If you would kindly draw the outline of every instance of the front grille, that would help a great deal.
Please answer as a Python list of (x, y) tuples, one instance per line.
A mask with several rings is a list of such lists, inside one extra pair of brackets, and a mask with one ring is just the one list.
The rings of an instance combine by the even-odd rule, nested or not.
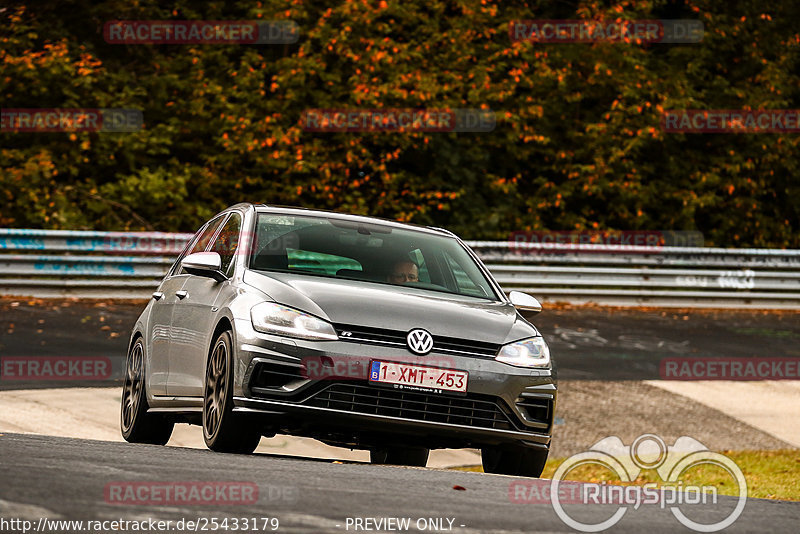
[(365, 414), (371, 414), (396, 417), (405, 419), (436, 422), (491, 429), (514, 430), (509, 418), (495, 402), (471, 397), (454, 397), (354, 384), (335, 383), (329, 386), (305, 401), (306, 405)]
[[(338, 337), (343, 341), (381, 345), (386, 346), (407, 347), (406, 340), (406, 332), (401, 331), (343, 324), (334, 324)], [(500, 348), (499, 344), (441, 336), (433, 335), (434, 344), (432, 352), (436, 353), (455, 354), (491, 358), (494, 358)]]

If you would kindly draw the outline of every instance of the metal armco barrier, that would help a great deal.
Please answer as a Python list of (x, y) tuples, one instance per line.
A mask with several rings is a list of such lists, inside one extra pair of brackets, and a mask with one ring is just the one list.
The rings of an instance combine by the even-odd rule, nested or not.
[[(592, 303), (615, 306), (702, 307), (713, 308), (800, 309), (800, 250), (694, 248), (611, 245), (497, 242), (477, 241), (468, 243), (480, 256), (504, 288), (526, 291), (546, 302)], [(148, 298), (189, 238), (191, 234), (61, 231), (0, 229), (0, 295), (45, 297)]]
[(148, 298), (192, 235), (188, 234), (148, 232), (114, 232), (0, 229), (0, 295), (47, 297), (116, 298)]

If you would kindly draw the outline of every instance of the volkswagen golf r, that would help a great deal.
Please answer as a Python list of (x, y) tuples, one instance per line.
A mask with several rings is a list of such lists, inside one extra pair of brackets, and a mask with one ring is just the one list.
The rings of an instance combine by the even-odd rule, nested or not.
[(480, 448), (485, 472), (539, 477), (549, 451), (556, 398), (556, 374), (547, 344), (528, 318), (542, 310), (536, 298), (514, 291), (507, 297), (474, 252), (452, 232), (366, 217), (293, 208), (240, 204), (221, 212), (195, 234), (165, 277), (135, 325), (130, 340), (121, 404), (121, 431), (128, 442), (166, 444), (176, 423), (199, 424), (210, 450), (251, 454), (262, 437), (282, 433), (315, 438), (331, 445), (369, 450), (372, 462), (425, 466), (431, 448)]

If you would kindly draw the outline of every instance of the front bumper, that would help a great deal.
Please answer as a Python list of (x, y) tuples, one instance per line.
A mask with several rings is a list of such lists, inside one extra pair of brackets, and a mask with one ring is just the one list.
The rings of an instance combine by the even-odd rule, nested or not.
[[(415, 356), (403, 348), (342, 341), (319, 342), (289, 339), (255, 332), (247, 321), (236, 324), (235, 411), (254, 416), (261, 415), (273, 420), (282, 431), (352, 446), (365, 446), (379, 442), (403, 442), (432, 447), (476, 447), (514, 443), (539, 448), (549, 448), (557, 394), (556, 381), (550, 370), (518, 368), (487, 358), (432, 353), (425, 356)], [(405, 392), (368, 383), (366, 375), (371, 360), (392, 361), (465, 371), (469, 373), (467, 394), (416, 392)], [(319, 367), (320, 362), (331, 364), (327, 372)], [(316, 374), (307, 372), (310, 367), (319, 370)]]

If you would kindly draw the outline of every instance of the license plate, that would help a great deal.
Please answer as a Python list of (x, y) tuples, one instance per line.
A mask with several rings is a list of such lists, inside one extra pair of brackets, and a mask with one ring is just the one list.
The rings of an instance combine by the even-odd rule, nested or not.
[(372, 361), (370, 371), (370, 382), (393, 384), (403, 389), (422, 389), (451, 391), (464, 393), (467, 391), (468, 373), (463, 371), (427, 367), (391, 362)]

